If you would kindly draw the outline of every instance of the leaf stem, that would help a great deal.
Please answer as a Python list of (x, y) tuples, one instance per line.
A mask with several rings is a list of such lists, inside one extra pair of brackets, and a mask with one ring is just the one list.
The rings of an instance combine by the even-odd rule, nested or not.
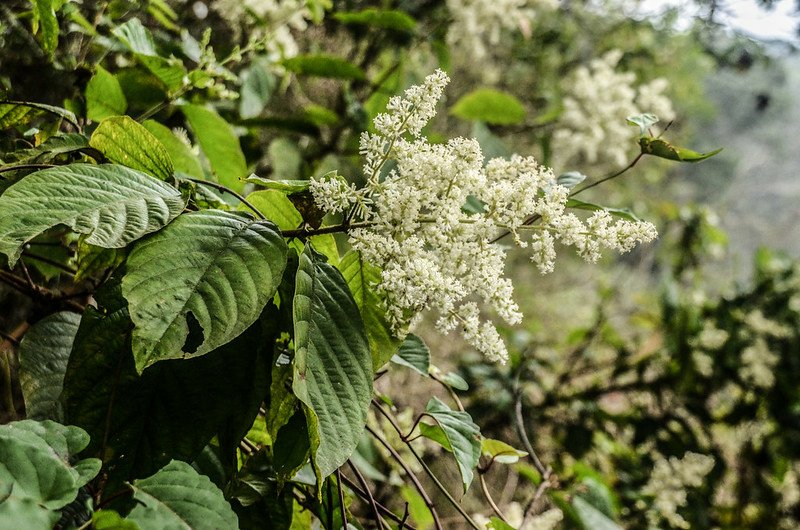
[(253, 211), (257, 218), (264, 220), (268, 220), (256, 207), (240, 194), (229, 188), (221, 184), (196, 178), (188, 178), (187, 180), (194, 183), (210, 187), (231, 195), (235, 197), (239, 201)]

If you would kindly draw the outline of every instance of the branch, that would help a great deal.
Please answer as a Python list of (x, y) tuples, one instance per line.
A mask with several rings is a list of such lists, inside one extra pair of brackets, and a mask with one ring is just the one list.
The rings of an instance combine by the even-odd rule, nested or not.
[[(345, 484), (362, 499), (367, 500), (372, 497), (371, 493), (362, 491), (358, 486), (344, 475), (342, 475), (342, 479)], [(403, 523), (403, 520), (388, 508), (377, 501), (374, 501), (376, 507), (388, 517), (398, 523)], [(416, 530), (415, 528), (407, 523), (404, 523), (406, 528), (410, 530)]]
[[(377, 503), (368, 486), (366, 480), (352, 461), (353, 460), (348, 460), (348, 464), (366, 493), (373, 512), (378, 530), (383, 530), (384, 527), (382, 518), (381, 518)], [(343, 479), (347, 477), (341, 476), (340, 479)]]
[(224, 185), (200, 179), (192, 178), (188, 178), (187, 180), (194, 183), (207, 186), (229, 194), (235, 197), (239, 201), (253, 211), (257, 218), (262, 220), (266, 220), (266, 218), (259, 210), (240, 194)]

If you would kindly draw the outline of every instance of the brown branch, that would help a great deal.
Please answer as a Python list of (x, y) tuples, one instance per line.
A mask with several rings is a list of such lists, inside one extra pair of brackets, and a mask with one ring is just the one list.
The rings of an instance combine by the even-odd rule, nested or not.
[[(352, 481), (342, 474), (342, 481), (355, 493), (364, 500), (368, 500), (372, 495), (363, 491)], [(388, 508), (379, 502), (375, 500), (375, 506), (388, 517), (396, 522), (401, 523), (404, 521)], [(406, 523), (405, 524), (405, 528), (412, 530), (417, 530), (412, 526)]]
[(349, 528), (347, 517), (347, 510), (346, 510), (344, 494), (342, 484), (342, 475), (340, 469), (336, 469), (339, 502), (341, 515), (342, 526), (345, 530)]
[(369, 488), (365, 478), (352, 461), (353, 460), (348, 460), (348, 464), (366, 493), (368, 497), (368, 500), (372, 509), (378, 530), (383, 530), (384, 526), (376, 501)]

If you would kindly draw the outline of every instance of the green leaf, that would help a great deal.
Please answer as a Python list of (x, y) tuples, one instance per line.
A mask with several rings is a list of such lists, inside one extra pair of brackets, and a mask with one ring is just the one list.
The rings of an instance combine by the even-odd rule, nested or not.
[(587, 176), (577, 171), (570, 171), (562, 174), (558, 176), (557, 180), (557, 184), (566, 187), (570, 189), (573, 188), (585, 180), (586, 180)]
[(364, 428), (372, 390), (372, 364), (368, 341), (358, 308), (341, 273), (333, 266), (325, 262), (309, 245), (300, 257), (293, 308), (295, 353), (293, 388), (295, 394), (305, 407), (311, 441), (312, 459), (319, 478), (328, 476), (347, 460), (356, 447)]
[(159, 55), (152, 35), (136, 17), (115, 27), (112, 32), (128, 49), (132, 51), (139, 62), (149, 70), (170, 90), (176, 90), (182, 87), (187, 73), (182, 63), (175, 58), (167, 59)]
[(390, 360), (396, 364), (403, 365), (416, 371), (423, 376), (428, 377), (430, 365), (430, 351), (421, 338), (413, 334), (408, 334), (404, 341), (400, 346), (398, 352)]
[(30, 149), (22, 150), (15, 152), (18, 156), (16, 163), (45, 163), (51, 161), (59, 155), (70, 154), (82, 151), (89, 147), (88, 139), (83, 134), (75, 133), (70, 133), (66, 134), (59, 134), (52, 136), (38, 146)]
[(631, 221), (641, 221), (633, 212), (628, 209), (611, 208), (571, 198), (567, 202), (566, 207), (571, 208), (592, 211), (606, 211), (615, 216)]
[(442, 382), (446, 384), (454, 389), (458, 390), (465, 391), (469, 390), (469, 386), (465, 379), (458, 374), (454, 372), (448, 372), (443, 376), (441, 378)]
[(464, 488), (465, 493), (473, 479), (473, 469), (477, 466), (481, 452), (480, 432), (478, 427), (467, 412), (453, 411), (444, 403), (434, 396), (428, 403), (426, 409), (426, 414), (435, 420), (444, 433), (456, 459)]
[(162, 180), (167, 180), (172, 176), (174, 169), (171, 157), (159, 140), (143, 126), (128, 116), (117, 116), (103, 120), (92, 135), (89, 143), (94, 148), (101, 152), (111, 161), (148, 174)]
[(692, 163), (701, 161), (711, 157), (722, 151), (722, 148), (706, 153), (701, 153), (688, 149), (674, 146), (668, 142), (659, 138), (647, 137), (640, 137), (639, 142), (641, 149), (641, 153), (671, 160)]
[(302, 192), (308, 190), (310, 187), (310, 180), (275, 180), (258, 176), (252, 173), (246, 180), (247, 182), (257, 184), (269, 190), (275, 190), (283, 192), (287, 194)]
[(428, 530), (434, 526), (434, 522), (433, 515), (420, 494), (415, 488), (408, 486), (401, 486), (400, 491), (402, 498), (408, 503), (409, 515), (414, 522), (418, 530)]
[(238, 528), (238, 519), (220, 490), (206, 477), (197, 473), (190, 465), (179, 461), (172, 461), (151, 477), (134, 481), (131, 485), (134, 499), (137, 503), (127, 518), (138, 524), (142, 530), (159, 530), (167, 528), (202, 530), (213, 530)]
[(583, 528), (587, 530), (621, 530), (622, 527), (589, 503), (579, 495), (575, 495), (572, 500), (572, 506)]
[(197, 359), (162, 361), (139, 375), (136, 370), (130, 344), (132, 326), (117, 277), (97, 293), (98, 308), (88, 307), (84, 313), (67, 369), (62, 399), (67, 420), (89, 432), (92, 438), (86, 453), (97, 454), (104, 450), (109, 481), (106, 490), (110, 495), (122, 486), (124, 481), (148, 476), (173, 459), (195, 461), (213, 437), (217, 437), (224, 463), (232, 460), (235, 449), (251, 425), (267, 392), (273, 335), (268, 315), (228, 344)]
[[(280, 230), (292, 230), (297, 228), (301, 224), (303, 220), (301, 215), (284, 193), (274, 190), (261, 190), (250, 194), (245, 198), (263, 214), (266, 218), (275, 223)], [(245, 204), (240, 204), (238, 208), (240, 211), (249, 212), (250, 210)]]
[(133, 353), (139, 373), (157, 361), (201, 356), (235, 338), (253, 323), (276, 292), (286, 264), (287, 246), (273, 223), (252, 221), (248, 216), (216, 210), (205, 210), (182, 215), (162, 231), (136, 245), (127, 259), (128, 272), (122, 282), (123, 294), (128, 301), (131, 318), (135, 325), (132, 340)]
[(59, 28), (56, 16), (55, 6), (56, 0), (32, 0), (34, 8), (33, 12), (34, 24), (39, 26), (41, 33), (42, 47), (47, 54), (52, 54), (55, 50), (58, 44)]
[(0, 102), (0, 128), (7, 128), (17, 124), (26, 118), (29, 112), (20, 112), (20, 109), (29, 109), (40, 110), (57, 116), (67, 121), (80, 131), (81, 127), (74, 113), (66, 109), (41, 103), (5, 100)]
[(283, 66), (290, 71), (302, 75), (349, 80), (365, 80), (366, 76), (360, 68), (344, 59), (328, 55), (318, 54), (320, 55), (303, 55), (294, 57), (283, 61)]
[(153, 120), (146, 120), (142, 124), (161, 144), (169, 155), (173, 163), (175, 172), (183, 173), (198, 178), (204, 178), (204, 173), (201, 164), (197, 157), (184, 142), (179, 139), (169, 128)]
[(649, 126), (650, 127), (659, 121), (659, 119), (656, 115), (648, 113), (644, 113), (627, 117), (627, 123), (634, 126), (638, 126), (640, 129), (640, 135), (643, 136), (647, 135)]
[(491, 517), (489, 522), (486, 526), (487, 529), (496, 530), (516, 530), (514, 527), (506, 523), (497, 517)]
[[(57, 510), (75, 499), (79, 490), (100, 471), (100, 460), (88, 459), (78, 462), (74, 468), (69, 461), (85, 447), (90, 439), (85, 432), (75, 426), (64, 426), (48, 420), (43, 422), (24, 420), (0, 426), (0, 487), (13, 484), (11, 491), (2, 490), (0, 497), (13, 495), (12, 511), (33, 509), (27, 499), (46, 509)], [(0, 507), (0, 517), (10, 515)], [(44, 513), (33, 513), (36, 518), (44, 518)]]
[(450, 114), (465, 120), (478, 121), (496, 125), (509, 125), (523, 123), (526, 112), (521, 102), (511, 94), (490, 88), (481, 88), (473, 91), (461, 97), (450, 110)]
[(416, 21), (410, 16), (404, 12), (397, 10), (390, 10), (370, 8), (355, 12), (340, 12), (334, 13), (333, 17), (344, 24), (353, 25), (363, 25), (405, 33), (411, 34), (415, 32), (417, 25)]
[(149, 56), (158, 56), (152, 35), (137, 18), (133, 18), (128, 21), (115, 27), (111, 33), (118, 38), (128, 49), (134, 53)]
[(115, 511), (103, 509), (97, 511), (92, 514), (92, 530), (140, 530), (139, 525), (132, 521), (124, 519)]
[(25, 402), (26, 417), (35, 420), (45, 419), (62, 420), (63, 416), (59, 397), (61, 393), (68, 359), (80, 320), (80, 315), (66, 311), (50, 315), (38, 322), (28, 330), (20, 344), (18, 355), (19, 359), (19, 380)]
[(496, 462), (504, 464), (513, 464), (519, 461), (519, 459), (528, 455), (527, 452), (516, 449), (508, 444), (499, 440), (484, 438), (481, 442), (481, 450), (484, 455)]
[(11, 530), (22, 528), (30, 530), (52, 530), (60, 518), (60, 512), (46, 508), (32, 498), (22, 495), (14, 490), (16, 485), (12, 482), (0, 483), (0, 523), (4, 529)]
[(303, 159), (296, 143), (285, 137), (278, 137), (269, 144), (268, 151), (268, 156), (272, 166), (272, 174), (277, 180), (294, 179), (299, 175)]
[(10, 266), (17, 262), (22, 245), (46, 230), (60, 224), (66, 225), (76, 232), (88, 235), (86, 243), (108, 248), (122, 248), (144, 235), (160, 229), (181, 213), (186, 202), (175, 188), (141, 172), (117, 165), (73, 164), (42, 170), (27, 176), (11, 186), (0, 197), (0, 251), (8, 256)]
[(87, 116), (90, 120), (99, 121), (109, 117), (123, 115), (127, 109), (127, 100), (116, 77), (98, 64), (96, 72), (87, 85), (85, 94), (87, 110)]
[(220, 183), (238, 192), (242, 191), (244, 184), (241, 179), (248, 174), (247, 164), (238, 139), (235, 135), (230, 125), (214, 111), (199, 105), (185, 105), (181, 108), (191, 127), (197, 140), (201, 147)]
[(241, 117), (245, 119), (254, 118), (260, 115), (269, 101), (278, 83), (278, 79), (270, 71), (270, 63), (264, 59), (256, 59), (250, 67), (243, 71), (241, 75), (241, 84), (239, 104), (239, 112)]
[(383, 300), (376, 287), (381, 282), (381, 272), (379, 268), (364, 261), (359, 253), (351, 250), (344, 256), (339, 264), (339, 268), (357, 304), (366, 330), (372, 356), (372, 367), (375, 372), (391, 359), (400, 346), (401, 341), (394, 336), (386, 319), (386, 312)]

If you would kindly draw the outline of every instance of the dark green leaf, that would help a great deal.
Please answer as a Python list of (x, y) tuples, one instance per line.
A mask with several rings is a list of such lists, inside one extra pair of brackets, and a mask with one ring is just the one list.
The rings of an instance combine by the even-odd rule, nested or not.
[(235, 338), (254, 322), (277, 290), (286, 264), (287, 247), (276, 227), (268, 221), (254, 221), (248, 216), (216, 210), (203, 210), (182, 215), (165, 229), (135, 246), (127, 259), (128, 274), (122, 280), (123, 293), (129, 304), (131, 318), (135, 325), (131, 341), (138, 372), (159, 361), (201, 356)]
[(181, 213), (185, 206), (185, 201), (176, 189), (141, 172), (117, 165), (74, 164), (39, 171), (27, 176), (7, 189), (0, 197), (0, 251), (8, 256), (11, 265), (17, 261), (22, 245), (49, 228), (63, 223), (78, 233), (88, 235), (86, 242), (106, 248), (121, 248), (144, 235), (160, 229)]
[(200, 530), (238, 529), (238, 519), (220, 490), (206, 477), (197, 473), (189, 464), (174, 460), (150, 477), (134, 481), (131, 485), (133, 492), (133, 498), (138, 502), (127, 518), (137, 523), (142, 530), (160, 530), (168, 528)]
[(248, 173), (246, 161), (238, 140), (230, 125), (214, 111), (198, 105), (185, 105), (181, 108), (193, 131), (196, 139), (201, 147), (220, 183), (238, 192), (242, 191), (244, 184), (242, 180)]
[(130, 346), (131, 322), (116, 279), (97, 295), (99, 309), (87, 308), (78, 331), (66, 374), (62, 399), (68, 421), (87, 430), (93, 438), (87, 452), (98, 455), (104, 449), (110, 484), (106, 491), (112, 493), (125, 481), (150, 475), (172, 459), (194, 461), (214, 435), (220, 440), (223, 458), (229, 458), (253, 421), (267, 391), (273, 332), (269, 329), (267, 316), (227, 345), (197, 359), (163, 361), (138, 376)]
[(42, 319), (29, 329), (21, 342), (18, 354), (19, 360), (19, 379), (24, 398), (27, 418), (36, 420), (51, 419), (60, 421), (64, 418), (59, 400), (70, 352), (80, 320), (80, 315), (72, 312), (59, 312)]
[(426, 414), (436, 421), (446, 437), (456, 459), (464, 488), (465, 493), (473, 479), (473, 469), (477, 466), (481, 453), (480, 428), (473, 422), (469, 413), (451, 410), (448, 406), (434, 396), (428, 403), (426, 409)]
[(511, 94), (490, 88), (481, 88), (473, 91), (461, 97), (450, 110), (450, 114), (466, 120), (484, 122), (489, 124), (502, 125), (518, 124), (524, 122), (526, 111), (521, 102)]
[(172, 176), (174, 169), (171, 157), (159, 140), (143, 126), (128, 116), (117, 116), (103, 120), (91, 136), (90, 145), (102, 153), (111, 161), (148, 174), (162, 180), (167, 180)]
[(292, 72), (302, 75), (330, 78), (352, 80), (365, 80), (366, 77), (363, 71), (357, 66), (342, 58), (321, 54), (319, 55), (305, 55), (297, 56), (286, 60), (282, 63), (286, 69)]
[(87, 110), (86, 114), (89, 119), (98, 122), (109, 117), (123, 115), (127, 109), (127, 100), (118, 81), (114, 75), (110, 73), (101, 66), (98, 65), (94, 76), (92, 77), (87, 85), (85, 94)]
[(294, 300), (294, 336), (295, 352), (293, 389), (295, 394), (305, 405), (311, 443), (312, 458), (319, 477), (328, 476), (347, 460), (356, 447), (364, 428), (372, 390), (372, 363), (368, 341), (358, 308), (340, 272), (321, 258), (309, 245), (300, 257)]
[(372, 368), (376, 371), (391, 359), (400, 346), (401, 341), (394, 336), (386, 319), (386, 309), (382, 298), (377, 290), (377, 286), (381, 280), (381, 273), (379, 268), (362, 260), (360, 253), (350, 250), (341, 260), (339, 268), (358, 306), (368, 336), (372, 358)]
[(430, 363), (430, 351), (421, 338), (413, 334), (409, 334), (401, 345), (397, 353), (392, 357), (391, 361), (395, 363), (408, 367), (427, 377), (429, 373)]

